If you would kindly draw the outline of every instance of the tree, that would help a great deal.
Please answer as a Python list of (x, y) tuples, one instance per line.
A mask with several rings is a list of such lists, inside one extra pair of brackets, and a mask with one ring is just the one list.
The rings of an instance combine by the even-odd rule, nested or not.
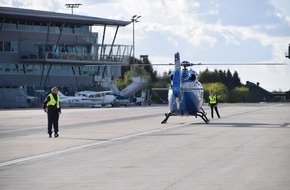
[(163, 76), (158, 77), (158, 79), (152, 86), (152, 87), (157, 88), (168, 88), (170, 86), (171, 82), (171, 72), (167, 73), (168, 72), (164, 72), (163, 75)]
[(212, 92), (216, 94), (219, 102), (228, 102), (228, 91), (227, 87), (223, 84), (219, 82), (220, 83), (209, 83), (203, 84), (204, 90), (204, 96), (206, 101), (208, 101), (208, 98), (209, 92)]
[(138, 76), (146, 78), (151, 82), (156, 83), (154, 82), (158, 81), (157, 74), (157, 72), (153, 70), (153, 68), (150, 61), (147, 59), (136, 59), (135, 57), (134, 66), (133, 63), (133, 59), (131, 56), (129, 64), (131, 66), (126, 66), (122, 67), (121, 72), (122, 77), (118, 80), (117, 84), (118, 88), (124, 88), (130, 84), (131, 82), (132, 84), (132, 77), (134, 76)]
[(249, 90), (248, 87), (242, 86), (238, 87), (235, 87), (230, 93), (230, 95), (229, 102), (234, 103), (243, 103), (247, 102), (248, 94)]
[(151, 63), (149, 60), (150, 59), (143, 59), (143, 61), (139, 60), (138, 63), (144, 64), (147, 66), (144, 66), (144, 70), (148, 73), (152, 82), (156, 82), (158, 80), (157, 77), (157, 71), (154, 71)]
[(225, 86), (230, 90), (234, 89), (233, 75), (232, 74), (230, 70), (228, 68), (226, 75), (226, 81)]
[(202, 83), (209, 83), (220, 82), (220, 80), (218, 72), (215, 69), (215, 72), (212, 72), (207, 69), (204, 71), (199, 73), (199, 81)]
[(127, 71), (124, 75), (123, 78), (118, 80), (117, 82), (117, 86), (119, 89), (123, 89), (124, 88), (131, 83), (132, 83), (132, 71), (131, 70)]
[(234, 89), (236, 87), (241, 86), (240, 78), (239, 77), (237, 72), (235, 71), (233, 75), (229, 69), (226, 71), (219, 70), (215, 70), (212, 72), (207, 69), (204, 71), (199, 73), (199, 81), (202, 83), (211, 83), (220, 82), (222, 83), (230, 90)]
[(233, 75), (233, 81), (234, 87), (239, 87), (243, 84), (241, 82), (238, 74), (236, 70)]
[(219, 70), (219, 74), (220, 80), (221, 83), (226, 84), (227, 77), (226, 76), (226, 72), (221, 70)]

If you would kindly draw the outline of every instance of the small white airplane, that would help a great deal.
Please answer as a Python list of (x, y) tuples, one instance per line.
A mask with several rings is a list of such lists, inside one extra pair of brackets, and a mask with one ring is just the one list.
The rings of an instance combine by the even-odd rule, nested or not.
[(97, 103), (97, 104), (108, 107), (111, 107), (114, 102), (115, 102), (116, 98), (114, 95), (110, 94), (113, 91), (102, 91), (98, 92), (92, 91), (80, 91), (75, 93), (75, 97), (82, 97), (83, 100), (90, 101), (96, 101)]
[(112, 91), (103, 91), (99, 92), (91, 91), (80, 91), (82, 92), (77, 92), (76, 91), (75, 96), (66, 96), (64, 95), (60, 92), (58, 93), (60, 97), (60, 101), (62, 105), (62, 106), (75, 107), (100, 107), (104, 106), (107, 107), (111, 107), (115, 100), (116, 99), (115, 96), (107, 94)]

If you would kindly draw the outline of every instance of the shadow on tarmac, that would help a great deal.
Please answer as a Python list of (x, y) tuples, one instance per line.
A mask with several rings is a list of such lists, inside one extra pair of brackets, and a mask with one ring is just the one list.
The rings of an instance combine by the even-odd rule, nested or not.
[(210, 123), (206, 126), (213, 127), (231, 127), (248, 128), (281, 128), (290, 129), (290, 123), (279, 123), (275, 124), (263, 123), (244, 123), (238, 122), (240, 123)]

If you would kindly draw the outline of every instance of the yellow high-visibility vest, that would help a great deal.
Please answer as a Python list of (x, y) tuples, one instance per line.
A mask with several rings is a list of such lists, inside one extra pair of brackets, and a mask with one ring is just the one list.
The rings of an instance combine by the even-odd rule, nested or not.
[(217, 103), (216, 96), (217, 95), (210, 95), (209, 98), (210, 102), (208, 103), (212, 104), (216, 104)]
[(56, 103), (56, 107), (59, 108), (60, 108), (60, 98), (57, 94), (57, 101), (55, 100), (52, 94), (52, 93), (49, 94), (50, 100), (47, 104), (47, 107), (51, 105), (54, 106)]

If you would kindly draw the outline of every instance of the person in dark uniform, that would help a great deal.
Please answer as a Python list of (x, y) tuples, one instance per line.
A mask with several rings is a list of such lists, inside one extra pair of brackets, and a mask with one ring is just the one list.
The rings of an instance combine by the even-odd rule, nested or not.
[(43, 108), (46, 113), (47, 113), (48, 123), (48, 130), (49, 138), (51, 138), (52, 134), (52, 124), (54, 128), (54, 137), (56, 138), (59, 136), (58, 131), (59, 131), (58, 126), (59, 116), (61, 113), (60, 97), (58, 95), (58, 88), (56, 87), (54, 87), (50, 90), (53, 91), (48, 95), (43, 103)]
[(212, 118), (214, 118), (213, 111), (214, 108), (217, 115), (219, 119), (220, 118), (221, 118), (219, 114), (217, 106), (218, 102), (217, 97), (213, 92), (210, 92), (209, 97), (209, 105), (211, 109), (211, 114)]

